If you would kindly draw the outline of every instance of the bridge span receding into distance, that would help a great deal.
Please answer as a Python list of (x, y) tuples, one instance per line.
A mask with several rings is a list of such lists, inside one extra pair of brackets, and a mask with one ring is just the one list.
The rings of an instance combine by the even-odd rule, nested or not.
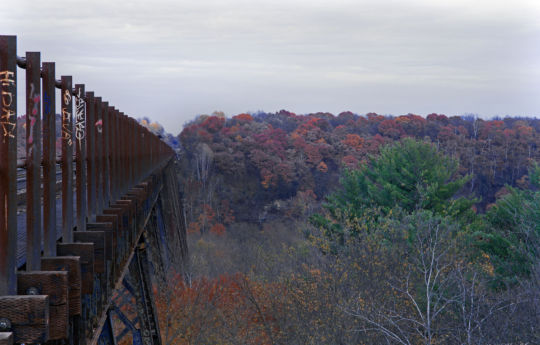
[[(133, 344), (161, 344), (158, 319), (152, 288), (165, 279), (168, 267), (182, 264), (186, 259), (185, 227), (176, 170), (177, 161), (174, 150), (146, 128), (80, 84), (73, 85), (73, 77), (63, 75), (57, 80), (54, 62), (41, 62), (40, 52), (26, 52), (24, 57), (17, 56), (17, 36), (0, 36), (0, 341), (0, 345), (22, 344), (116, 344), (127, 336)], [(17, 86), (21, 81), (25, 87), (25, 135), (18, 139), (17, 102)], [(61, 152), (56, 152), (57, 131), (56, 112), (61, 114), (60, 128)], [(22, 137), (25, 155), (19, 158), (17, 149)], [(61, 107), (56, 110), (57, 98)]]

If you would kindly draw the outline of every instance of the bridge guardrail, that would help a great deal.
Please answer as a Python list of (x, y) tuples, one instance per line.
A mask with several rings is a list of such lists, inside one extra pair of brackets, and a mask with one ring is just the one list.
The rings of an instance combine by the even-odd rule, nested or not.
[[(16, 55), (16, 36), (0, 36), (0, 325), (0, 343), (41, 343), (56, 339), (75, 339), (74, 333), (87, 331), (91, 326), (77, 326), (87, 307), (103, 309), (105, 297), (100, 296), (81, 306), (81, 294), (92, 296), (97, 283), (88, 272), (105, 275), (105, 281), (113, 285), (120, 272), (114, 272), (125, 259), (140, 230), (134, 225), (119, 224), (122, 213), (144, 211), (144, 201), (155, 184), (149, 177), (154, 170), (161, 167), (174, 155), (174, 151), (146, 128), (90, 91), (86, 91), (84, 84), (73, 84), (73, 77), (64, 75), (56, 79), (55, 62), (41, 62), (40, 52), (27, 52), (24, 58)], [(25, 148), (26, 156), (22, 162), (17, 158), (17, 97), (18, 69), (25, 70), (26, 128)], [(56, 97), (60, 98), (61, 128), (61, 228), (56, 225), (56, 162)], [(17, 225), (17, 166), (26, 167), (26, 224), (24, 229)], [(24, 247), (25, 272), (17, 270), (17, 247)], [(97, 262), (99, 250), (103, 252), (102, 264)], [(64, 316), (70, 324), (65, 328)], [(71, 161), (75, 159), (75, 174)], [(84, 340), (84, 333), (77, 337)]]

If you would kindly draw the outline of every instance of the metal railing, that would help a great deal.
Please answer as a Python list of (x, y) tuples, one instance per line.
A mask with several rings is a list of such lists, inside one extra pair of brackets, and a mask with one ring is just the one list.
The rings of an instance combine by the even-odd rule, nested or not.
[[(74, 244), (74, 233), (87, 230), (87, 223), (97, 222), (104, 211), (134, 187), (148, 177), (153, 170), (174, 155), (174, 151), (146, 128), (90, 91), (85, 90), (85, 84), (73, 84), (72, 76), (62, 76), (56, 80), (55, 62), (40, 62), (40, 52), (27, 52), (25, 57), (16, 57), (16, 36), (0, 36), (0, 85), (1, 91), (0, 112), (0, 296), (15, 296), (21, 292), (18, 282), (17, 247), (24, 246), (25, 271), (38, 272), (43, 270), (43, 258), (56, 257), (59, 237), (62, 244)], [(17, 80), (18, 68), (25, 70), (26, 128), (25, 149), (26, 155), (22, 161), (17, 158)], [(26, 227), (18, 226), (17, 205), (17, 166), (23, 166), (26, 171)], [(60, 97), (61, 131), (61, 205), (57, 205), (56, 100)], [(29, 291), (19, 303), (21, 310), (27, 310), (32, 303), (32, 294), (42, 295), (40, 291)], [(0, 333), (5, 327), (1, 308), (7, 308), (0, 297)], [(56, 209), (61, 207), (61, 228), (56, 225)], [(24, 239), (19, 237), (25, 231)]]

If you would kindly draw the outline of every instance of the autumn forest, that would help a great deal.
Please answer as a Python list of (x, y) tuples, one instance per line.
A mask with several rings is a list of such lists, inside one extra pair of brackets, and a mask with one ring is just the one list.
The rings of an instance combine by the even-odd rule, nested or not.
[(302, 115), (281, 111), (277, 113), (262, 112), (225, 117), (222, 112), (200, 116), (186, 125), (178, 137), (168, 137), (180, 155), (179, 183), (182, 193), (184, 218), (191, 260), (182, 267), (170, 267), (168, 285), (155, 286), (163, 344), (540, 344), (540, 165), (540, 120), (514, 117), (483, 120), (473, 116), (447, 116), (440, 114), (395, 116), (320, 113)]

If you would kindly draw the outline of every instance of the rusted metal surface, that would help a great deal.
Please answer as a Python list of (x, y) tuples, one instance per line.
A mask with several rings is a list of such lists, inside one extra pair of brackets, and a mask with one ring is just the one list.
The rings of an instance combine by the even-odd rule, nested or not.
[(87, 117), (86, 136), (88, 138), (86, 147), (87, 151), (86, 158), (87, 156), (87, 207), (89, 221), (94, 221), (96, 212), (96, 169), (95, 130), (94, 122), (95, 116), (95, 105), (94, 92), (86, 92), (86, 113)]
[(86, 112), (85, 91), (85, 86), (82, 84), (75, 84), (75, 128), (76, 166), (76, 194), (77, 216), (77, 231), (84, 231), (86, 228), (87, 202), (87, 191), (86, 146)]
[(100, 187), (103, 185), (103, 162), (102, 155), (103, 157), (102, 138), (102, 101), (101, 97), (96, 97), (95, 101), (94, 134), (95, 151), (96, 181), (96, 214), (100, 214), (102, 211), (104, 206), (102, 190)]
[(110, 199), (109, 187), (110, 185), (110, 176), (109, 156), (110, 150), (109, 143), (110, 145), (109, 134), (109, 109), (108, 102), (102, 102), (102, 133), (101, 137), (102, 145), (102, 159), (103, 179), (102, 188), (101, 192), (103, 196), (103, 208), (108, 207)]
[[(1, 335), (0, 343), (44, 343), (50, 340), (73, 344), (85, 344), (85, 339), (115, 341), (109, 317), (113, 292), (125, 278), (131, 264), (138, 264), (137, 303), (149, 316), (154, 308), (150, 291), (148, 266), (145, 255), (138, 255), (145, 228), (162, 188), (158, 175), (173, 155), (173, 151), (144, 127), (85, 88), (83, 84), (73, 85), (72, 76), (63, 76), (56, 81), (54, 62), (45, 62), (40, 67), (40, 53), (27, 53), (24, 58), (16, 57), (16, 36), (0, 36), (0, 83), (1, 89), (0, 152), (0, 318), (8, 316), (15, 325), (12, 332)], [(26, 125), (25, 156), (17, 160), (16, 120), (17, 108), (17, 68), (26, 69)], [(17, 167), (26, 178), (18, 182), (27, 190), (18, 197), (26, 212), (21, 214), (21, 227), (17, 223)], [(152, 331), (151, 343), (159, 344), (157, 321), (152, 316), (145, 326)], [(60, 136), (56, 134), (57, 127), (56, 100), (59, 96), (60, 106)], [(57, 138), (61, 146), (61, 156), (57, 157)], [(56, 163), (60, 164), (61, 175), (57, 174)], [(17, 272), (24, 267), (27, 272)]]
[(56, 241), (57, 237), (56, 224), (56, 108), (55, 75), (55, 64), (52, 62), (44, 62), (42, 67), (43, 87), (42, 91), (43, 109), (43, 187), (44, 251), (44, 255), (48, 256), (52, 256), (56, 255)]
[(72, 76), (61, 76), (61, 105), (62, 127), (61, 131), (62, 145), (62, 159), (61, 163), (62, 171), (62, 242), (69, 243), (73, 242), (73, 166), (72, 162), (73, 158), (73, 135), (72, 114), (73, 110), (72, 91)]
[(117, 149), (116, 151), (118, 137), (117, 128), (117, 111), (114, 107), (110, 107), (109, 115), (109, 121), (110, 125), (109, 130), (109, 139), (110, 141), (109, 146), (111, 147), (109, 163), (110, 165), (110, 186), (111, 200), (117, 200), (119, 197), (117, 175), (117, 155), (116, 157)]
[(126, 127), (127, 116), (121, 113), (121, 131), (120, 135), (121, 139), (121, 169), (122, 189), (122, 193), (126, 192), (128, 188), (128, 180), (127, 176), (128, 168), (127, 161), (128, 161), (127, 157), (129, 153), (129, 148), (127, 143), (125, 139), (126, 136), (127, 126)]
[(16, 36), (0, 36), (0, 84), (1, 90), (0, 137), (0, 176), (0, 222), (0, 295), (16, 294), (16, 277), (17, 225), (16, 184), (17, 147), (16, 133), (17, 93)]
[(26, 267), (27, 271), (40, 270), (41, 241), (41, 202), (40, 198), (41, 176), (41, 107), (40, 52), (27, 52), (26, 55), (26, 163), (26, 197), (27, 201), (26, 206), (26, 248)]
[[(128, 146), (129, 146), (132, 151), (134, 147), (134, 140), (133, 142), (134, 134), (134, 120), (130, 118), (128, 118), (127, 131), (127, 138)], [(129, 155), (128, 156), (128, 186), (132, 186), (134, 182), (134, 163), (133, 165), (134, 158), (132, 154), (131, 154)]]

